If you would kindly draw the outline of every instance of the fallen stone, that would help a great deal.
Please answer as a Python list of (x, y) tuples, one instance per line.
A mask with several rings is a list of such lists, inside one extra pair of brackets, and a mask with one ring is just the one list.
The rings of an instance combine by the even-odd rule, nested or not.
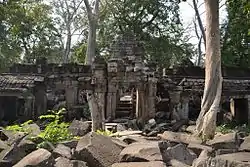
[(128, 144), (130, 144), (138, 142), (147, 142), (147, 140), (141, 137), (143, 136), (140, 135), (130, 135), (126, 136), (123, 136), (119, 138), (119, 139)]
[(78, 141), (79, 140), (72, 139), (74, 140), (60, 142), (59, 144), (62, 144), (72, 149), (72, 148), (76, 148)]
[(123, 149), (128, 146), (128, 144), (121, 140), (116, 138), (112, 138), (112, 140), (116, 145), (122, 149)]
[(40, 128), (37, 124), (33, 123), (32, 124), (28, 124), (24, 126), (25, 130), (26, 128), (29, 133), (29, 135), (36, 136), (40, 134), (41, 132)]
[(69, 127), (69, 129), (68, 127), (70, 133), (75, 136), (83, 136), (90, 132), (91, 130), (91, 126), (89, 122), (84, 122), (76, 120), (74, 120)]
[(187, 127), (186, 130), (188, 132), (192, 134), (194, 134), (196, 129), (196, 126), (195, 125), (191, 125)]
[(187, 148), (191, 150), (192, 150), (198, 157), (203, 150), (208, 150), (210, 153), (212, 151), (212, 147), (207, 146), (199, 144), (191, 143), (190, 143)]
[(227, 154), (234, 153), (238, 152), (238, 149), (218, 149), (215, 151), (216, 157), (218, 155)]
[(238, 140), (237, 133), (233, 132), (235, 133), (230, 133), (228, 134), (215, 136), (215, 138), (213, 140), (207, 141), (207, 145), (211, 146), (216, 149), (238, 149), (240, 144), (240, 141)]
[(166, 164), (160, 161), (153, 161), (149, 162), (132, 162), (116, 163), (111, 166), (113, 167), (166, 167)]
[(121, 136), (127, 136), (131, 135), (142, 134), (142, 131), (124, 131), (120, 132), (117, 132), (109, 136), (112, 136), (110, 137)]
[(201, 144), (202, 142), (202, 140), (201, 139), (185, 133), (177, 132), (166, 131), (162, 134), (157, 135), (161, 138), (161, 139), (171, 141), (169, 142), (181, 143), (188, 144), (192, 143)]
[(88, 167), (86, 162), (77, 160), (71, 160), (71, 163), (73, 163), (73, 167)]
[(250, 149), (250, 136), (246, 137), (245, 137), (243, 142), (240, 146), (240, 150), (243, 151), (248, 151), (249, 153)]
[(62, 144), (58, 144), (55, 149), (54, 149), (52, 153), (54, 158), (61, 157), (62, 157), (66, 158), (71, 159), (72, 155), (71, 154), (71, 148), (68, 147)]
[(59, 157), (55, 160), (55, 164), (54, 167), (73, 167), (73, 163), (68, 159), (63, 157)]
[(87, 162), (88, 166), (91, 167), (109, 167), (113, 164), (119, 161), (119, 155), (121, 151), (121, 148), (119, 147), (114, 143), (113, 142), (111, 138), (106, 136), (100, 135), (93, 132), (86, 135), (80, 139), (78, 143), (76, 148), (75, 155), (76, 159), (81, 160)]
[(172, 131), (176, 132), (180, 130), (179, 129), (184, 125), (187, 125), (189, 121), (185, 119), (181, 120), (180, 120), (173, 124), (172, 129)]
[(175, 159), (171, 159), (173, 160), (170, 160), (169, 165), (171, 165), (171, 167), (192, 167), (179, 161)]
[(131, 144), (121, 151), (120, 156), (120, 162), (139, 162), (156, 161), (161, 161), (163, 160), (162, 157), (160, 150), (158, 146), (158, 142), (152, 142), (148, 143), (135, 143)]
[[(203, 165), (207, 165), (207, 167), (213, 166), (214, 167), (250, 167), (250, 153), (248, 152), (240, 152), (236, 153), (230, 154), (225, 154), (214, 157), (216, 158), (211, 158), (206, 161), (205, 161)], [(198, 167), (202, 167), (204, 166), (200, 166)]]
[(39, 149), (35, 151), (34, 151), (26, 156), (20, 161), (15, 165), (12, 167), (24, 167), (28, 166), (45, 167), (52, 167), (54, 165), (55, 161), (50, 152), (44, 149)]
[(197, 155), (190, 150), (188, 150), (183, 144), (179, 144), (177, 145), (172, 147), (168, 147), (165, 151), (161, 151), (162, 153), (162, 157), (163, 155), (164, 162), (167, 162), (171, 160), (171, 159), (175, 159), (179, 161), (188, 165), (192, 165), (193, 161), (197, 158)]
[(206, 149), (204, 150), (200, 153), (200, 154), (198, 158), (193, 161), (192, 167), (210, 167), (205, 165), (207, 165), (207, 160), (208, 162), (210, 152)]
[(8, 148), (9, 147), (4, 141), (0, 140), (0, 152)]

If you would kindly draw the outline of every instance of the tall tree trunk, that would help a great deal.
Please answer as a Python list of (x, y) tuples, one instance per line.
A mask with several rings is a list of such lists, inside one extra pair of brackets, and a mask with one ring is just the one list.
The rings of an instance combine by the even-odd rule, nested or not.
[[(85, 64), (88, 65), (92, 65), (94, 57), (95, 57), (96, 45), (96, 32), (98, 20), (99, 6), (99, 0), (96, 0), (93, 13), (92, 11), (88, 0), (84, 0), (85, 5), (87, 10), (89, 23), (88, 42), (87, 50), (86, 53)], [(94, 90), (92, 91), (88, 91), (87, 94), (87, 99), (89, 107), (91, 113), (92, 123), (92, 131), (102, 130), (104, 129), (103, 122), (104, 119), (102, 114), (102, 110), (100, 105), (100, 99), (101, 97)]]
[(63, 58), (64, 63), (68, 63), (69, 59), (69, 57), (71, 46), (71, 32), (70, 25), (68, 25), (67, 36), (65, 49), (64, 56), (64, 60)]
[(197, 134), (206, 140), (214, 137), (216, 126), (216, 122), (217, 112), (219, 111), (222, 88), (221, 62), (220, 43), (219, 19), (219, 0), (205, 0), (206, 20), (207, 27), (206, 34), (206, 54), (205, 59), (206, 57), (205, 66), (205, 85), (203, 97), (202, 99), (201, 110), (200, 114), (197, 120), (196, 125)]

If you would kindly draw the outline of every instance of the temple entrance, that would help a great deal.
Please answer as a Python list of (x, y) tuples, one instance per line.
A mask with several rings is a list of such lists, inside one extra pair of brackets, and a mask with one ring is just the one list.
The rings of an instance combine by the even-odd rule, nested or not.
[(248, 100), (243, 98), (239, 99), (234, 99), (235, 107), (235, 119), (236, 123), (241, 125), (243, 124), (247, 124), (248, 122)]
[(19, 110), (18, 104), (17, 106), (18, 102), (18, 98), (15, 96), (1, 96), (0, 99), (0, 104), (1, 116), (1, 120), (9, 122), (17, 120), (18, 108)]

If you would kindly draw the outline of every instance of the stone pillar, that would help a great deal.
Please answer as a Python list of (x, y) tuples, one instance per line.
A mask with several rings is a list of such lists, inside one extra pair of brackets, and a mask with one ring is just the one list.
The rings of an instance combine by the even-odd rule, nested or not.
[(106, 101), (107, 106), (106, 111), (106, 118), (113, 119), (115, 119), (116, 114), (117, 100), (117, 92), (118, 86), (117, 88), (117, 83), (112, 82), (108, 84), (107, 103)]
[(180, 97), (181, 91), (177, 90), (171, 90), (173, 91), (169, 91), (170, 101), (170, 110), (172, 117), (172, 119), (176, 119), (176, 120), (180, 119), (179, 115), (178, 114), (178, 110), (180, 110)]
[(136, 118), (139, 119), (143, 120), (144, 121), (146, 120), (148, 116), (145, 109), (146, 108), (145, 105), (145, 92), (143, 83), (141, 83), (137, 86), (136, 91)]
[(148, 83), (148, 93), (147, 108), (148, 112), (147, 110), (149, 118), (154, 118), (155, 116), (156, 111), (155, 106), (156, 101), (157, 85), (157, 79), (155, 78), (149, 78)]
[(65, 92), (66, 104), (69, 109), (75, 105), (76, 103), (77, 105), (78, 91), (78, 82), (76, 81), (70, 81), (70, 79), (65, 82), (66, 87), (65, 88)]
[(250, 96), (248, 94), (247, 98), (248, 102), (248, 124), (250, 124)]
[(230, 98), (230, 111), (233, 117), (235, 117), (235, 102), (233, 98)]
[(188, 119), (189, 117), (189, 97), (187, 95), (183, 95), (181, 98), (181, 110), (179, 111), (179, 115), (181, 119)]

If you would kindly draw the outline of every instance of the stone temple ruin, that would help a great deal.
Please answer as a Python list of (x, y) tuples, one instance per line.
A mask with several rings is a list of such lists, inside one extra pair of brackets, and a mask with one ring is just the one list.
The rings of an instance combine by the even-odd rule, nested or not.
[[(67, 64), (48, 64), (46, 59), (37, 60), (36, 64), (14, 64), (8, 72), (0, 75), (0, 117), (2, 121), (14, 121), (18, 119), (22, 121), (33, 118), (45, 113), (49, 109), (54, 109), (60, 107), (66, 107), (70, 118), (81, 117), (86, 103), (86, 90), (92, 90), (99, 95), (99, 102), (106, 119), (115, 121), (116, 118), (135, 118), (147, 120), (156, 116), (163, 116), (167, 119), (196, 119), (200, 109), (201, 98), (204, 86), (204, 69), (192, 66), (184, 67), (175, 67), (171, 69), (157, 69), (154, 64), (148, 64), (143, 62), (145, 54), (142, 44), (136, 40), (133, 36), (125, 35), (116, 40), (112, 45), (111, 52), (111, 58), (106, 62), (100, 56), (95, 59), (92, 67), (90, 66), (71, 63)], [(223, 119), (228, 118), (233, 118), (238, 123), (248, 123), (250, 120), (250, 69), (230, 68), (223, 67), (223, 92), (221, 104), (221, 111), (219, 114)]]

